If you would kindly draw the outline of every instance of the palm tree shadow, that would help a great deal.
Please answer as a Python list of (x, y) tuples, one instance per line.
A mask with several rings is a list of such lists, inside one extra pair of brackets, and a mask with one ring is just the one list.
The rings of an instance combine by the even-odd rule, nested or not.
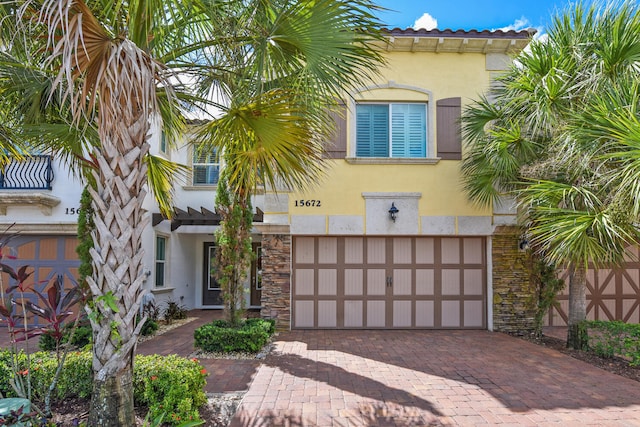
[(338, 366), (320, 361), (316, 361), (293, 354), (272, 354), (264, 360), (265, 365), (276, 368), (297, 378), (308, 378), (315, 381), (322, 382), (341, 390), (381, 402), (407, 408), (409, 407), (418, 408), (435, 416), (442, 416), (441, 412), (429, 401), (403, 390), (387, 386), (383, 383), (371, 378), (348, 371)]
[[(372, 404), (361, 404), (353, 414), (358, 426), (367, 427), (403, 427), (426, 426), (442, 426), (443, 424), (435, 419), (428, 421), (420, 414), (410, 408), (406, 408), (382, 402), (377, 402)], [(237, 414), (232, 427), (256, 427), (279, 426), (299, 427), (315, 425), (315, 421), (296, 414), (284, 413), (273, 410), (260, 413), (259, 417), (242, 410)], [(353, 425), (349, 421), (333, 420), (331, 424), (337, 427), (349, 427)]]

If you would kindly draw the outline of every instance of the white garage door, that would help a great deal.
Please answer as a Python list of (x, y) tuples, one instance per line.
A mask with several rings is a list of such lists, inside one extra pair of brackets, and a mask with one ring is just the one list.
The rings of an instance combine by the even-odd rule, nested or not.
[(293, 248), (292, 305), (292, 328), (457, 328), (486, 329), (486, 262), (485, 239), (481, 237), (299, 237), (294, 237)]

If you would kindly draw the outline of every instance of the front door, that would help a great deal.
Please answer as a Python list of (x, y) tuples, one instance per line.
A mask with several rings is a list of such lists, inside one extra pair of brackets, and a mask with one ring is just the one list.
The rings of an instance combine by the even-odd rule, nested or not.
[(206, 306), (223, 306), (223, 301), (220, 288), (215, 278), (214, 270), (215, 262), (215, 242), (204, 242), (203, 251), (203, 272), (202, 289), (203, 293), (202, 298), (202, 304)]

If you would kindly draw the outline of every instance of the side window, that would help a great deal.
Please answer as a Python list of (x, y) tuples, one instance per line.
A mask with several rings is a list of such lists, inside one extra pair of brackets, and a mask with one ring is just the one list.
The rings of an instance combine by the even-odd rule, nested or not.
[(164, 287), (166, 282), (167, 264), (166, 266), (167, 256), (167, 240), (166, 236), (156, 235), (155, 256), (155, 281), (154, 283), (155, 287)]
[(358, 103), (356, 107), (356, 157), (426, 158), (427, 153), (427, 103)]
[(160, 140), (159, 151), (164, 154), (167, 154), (167, 144), (166, 135), (164, 131), (162, 131), (161, 134)]
[(192, 183), (194, 186), (201, 185), (216, 185), (218, 182), (220, 169), (219, 158), (218, 154), (215, 152), (200, 150), (198, 146), (193, 147), (192, 168), (192, 175), (193, 179)]

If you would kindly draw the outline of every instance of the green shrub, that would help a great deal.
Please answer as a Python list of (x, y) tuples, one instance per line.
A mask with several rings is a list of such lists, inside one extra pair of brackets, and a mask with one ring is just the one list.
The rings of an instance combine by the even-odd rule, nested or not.
[[(63, 399), (75, 397), (85, 398), (91, 396), (93, 376), (91, 367), (92, 363), (92, 355), (88, 352), (70, 352), (67, 356), (57, 386), (52, 395), (53, 399)], [(29, 365), (26, 353), (22, 352), (17, 354), (18, 366), (18, 374), (24, 376), (29, 372), (31, 379), (33, 397), (35, 401), (43, 400), (57, 368), (58, 362), (55, 354), (48, 352), (36, 352), (31, 354), (30, 361), (31, 370), (27, 371)], [(17, 397), (9, 382), (13, 376), (11, 366), (11, 359), (12, 355), (10, 351), (2, 351), (0, 355), (0, 391), (7, 397)]]
[[(90, 325), (78, 325), (71, 341), (73, 347), (81, 349), (92, 342), (92, 330)], [(55, 339), (49, 334), (46, 333), (40, 336), (38, 345), (41, 350), (46, 351), (55, 351), (56, 347)], [(70, 328), (68, 328), (63, 336), (62, 343), (66, 343), (68, 341), (70, 333)]]
[(0, 392), (3, 396), (8, 397), (14, 395), (13, 390), (9, 382), (13, 375), (11, 365), (12, 367), (11, 360), (13, 356), (11, 350), (0, 350)]
[[(91, 396), (93, 384), (92, 359), (91, 353), (87, 352), (69, 352), (66, 357), (64, 366), (58, 381), (57, 386), (52, 395), (52, 399), (61, 400), (75, 397), (86, 398)], [(32, 388), (36, 399), (43, 399), (48, 387), (52, 383), (58, 364), (56, 357), (52, 354), (47, 352), (37, 352), (32, 355), (31, 365), (32, 379)]]
[(195, 342), (195, 346), (207, 351), (226, 352), (242, 352), (257, 353), (266, 345), (270, 337), (275, 331), (275, 321), (272, 319), (265, 319), (256, 318), (252, 319), (247, 319), (240, 328), (232, 328), (225, 320), (217, 320), (211, 323), (203, 325), (195, 330), (194, 334)]
[(153, 356), (137, 356), (135, 361), (134, 374), (134, 397), (137, 402), (149, 406), (149, 416), (153, 419), (165, 413), (164, 421), (172, 424), (199, 419), (198, 409), (206, 402), (206, 396), (203, 390), (205, 383), (206, 370), (194, 359), (187, 359), (173, 355), (167, 356), (151, 355)]
[[(152, 419), (165, 413), (164, 421), (172, 425), (177, 425), (184, 421), (199, 420), (198, 410), (206, 401), (204, 390), (206, 372), (197, 361), (175, 356), (147, 356), (137, 355), (134, 364), (134, 397), (136, 404), (147, 405)], [(91, 396), (93, 384), (92, 353), (85, 352), (70, 352), (67, 356), (56, 389), (52, 395), (53, 400), (63, 400), (74, 397), (87, 398)], [(31, 378), (33, 398), (34, 402), (41, 402), (57, 368), (56, 356), (50, 352), (36, 352), (31, 355)], [(5, 397), (16, 397), (9, 381), (13, 376), (11, 366), (11, 351), (0, 351), (0, 390)], [(22, 351), (18, 356), (20, 375), (26, 375), (27, 355)]]
[(141, 330), (141, 335), (144, 336), (149, 336), (155, 334), (159, 327), (159, 325), (157, 321), (151, 318), (148, 318), (143, 326)]
[(629, 324), (619, 321), (586, 321), (582, 324), (587, 331), (588, 337), (588, 349), (594, 352), (600, 356), (608, 358), (618, 356), (628, 359), (631, 366), (640, 366), (640, 324)]

